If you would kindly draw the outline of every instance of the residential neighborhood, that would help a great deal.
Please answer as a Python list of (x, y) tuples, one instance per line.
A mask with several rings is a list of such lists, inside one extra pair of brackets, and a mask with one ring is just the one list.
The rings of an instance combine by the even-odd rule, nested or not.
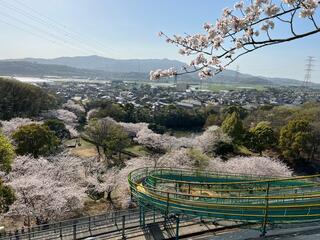
[(233, 90), (227, 90), (213, 91), (202, 89), (198, 85), (178, 84), (168, 84), (165, 86), (145, 83), (120, 81), (104, 82), (83, 82), (71, 81), (67, 82), (57, 81), (52, 82), (37, 83), (42, 87), (56, 94), (66, 100), (71, 99), (78, 101), (86, 102), (92, 100), (103, 99), (107, 99), (113, 102), (122, 104), (131, 103), (136, 106), (142, 106), (146, 105), (156, 107), (173, 104), (183, 108), (195, 108), (207, 105), (238, 105), (250, 108), (254, 108), (260, 105), (299, 105), (311, 101), (320, 101), (320, 89), (314, 88), (297, 87), (293, 86), (289, 87), (267, 87), (262, 90), (258, 90), (250, 88), (236, 88)]

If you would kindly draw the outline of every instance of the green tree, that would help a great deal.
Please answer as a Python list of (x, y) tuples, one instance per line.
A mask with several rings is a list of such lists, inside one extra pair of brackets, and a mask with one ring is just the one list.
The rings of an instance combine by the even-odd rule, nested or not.
[(70, 138), (70, 134), (68, 130), (67, 130), (65, 125), (61, 120), (55, 119), (49, 119), (44, 122), (44, 125), (48, 127), (49, 129), (55, 133), (56, 137), (57, 137), (61, 140)]
[(0, 105), (0, 119), (8, 120), (15, 117), (25, 117), (36, 116), (43, 110), (47, 110), (57, 106), (58, 102), (57, 98), (53, 95), (49, 93), (37, 86), (30, 84), (21, 82), (16, 80), (0, 78), (0, 94), (1, 98)]
[(148, 123), (153, 122), (153, 112), (150, 106), (146, 105), (148, 106), (138, 107), (136, 107), (135, 118), (135, 122), (146, 122)]
[(79, 130), (83, 130), (83, 129), (87, 122), (87, 119), (85, 114), (80, 114), (82, 115), (78, 117), (78, 125), (77, 129)]
[(165, 127), (154, 123), (150, 123), (148, 126), (148, 128), (152, 130), (154, 132), (160, 134), (164, 134), (166, 130), (166, 129)]
[(107, 127), (106, 126), (107, 124), (105, 119), (98, 120), (94, 118), (95, 119), (90, 120), (89, 124), (85, 127), (85, 131), (82, 136), (84, 139), (92, 143), (96, 146), (97, 151), (99, 155), (100, 158), (101, 156), (100, 147), (102, 147), (104, 138), (107, 131)]
[(110, 124), (108, 133), (105, 137), (104, 141), (103, 142), (103, 147), (105, 155), (109, 157), (116, 153), (118, 154), (118, 161), (114, 161), (115, 165), (120, 165), (124, 162), (122, 162), (121, 154), (124, 149), (130, 145), (130, 141), (128, 135), (119, 124)]
[(187, 153), (187, 156), (193, 160), (194, 162), (194, 167), (198, 168), (199, 169), (205, 169), (207, 167), (210, 160), (210, 158), (200, 150), (195, 148), (190, 148)]
[(234, 153), (234, 147), (232, 143), (225, 142), (221, 141), (217, 142), (217, 143), (215, 147), (214, 153), (219, 156), (223, 157), (222, 158), (229, 154)]
[(277, 143), (277, 139), (273, 130), (268, 122), (261, 122), (256, 125), (256, 127), (250, 129), (249, 133), (250, 135), (250, 147), (254, 150), (258, 152), (262, 155), (262, 151), (273, 146)]
[(233, 113), (237, 113), (240, 118), (240, 119), (244, 119), (248, 114), (248, 111), (242, 107), (240, 106), (232, 105), (227, 107), (222, 110), (223, 114), (224, 115), (226, 116)]
[(202, 128), (204, 124), (206, 119), (206, 113), (197, 109), (186, 109), (180, 108), (174, 105), (169, 105), (161, 108), (158, 111), (154, 112), (154, 123), (164, 126), (167, 128), (178, 129), (183, 129)]
[(217, 125), (218, 121), (218, 118), (216, 114), (210, 114), (207, 118), (204, 126), (205, 128), (215, 125)]
[(31, 125), (26, 125), (19, 128), (12, 136), (12, 137), (17, 145), (16, 152), (21, 155), (30, 154), (37, 158), (41, 155), (46, 155), (52, 153), (58, 147), (59, 141), (54, 132), (50, 131), (49, 127), (44, 125), (34, 124), (29, 124)]
[(223, 131), (224, 132), (234, 139), (235, 142), (241, 141), (242, 139), (242, 137), (245, 131), (244, 130), (243, 124), (239, 116), (236, 112), (234, 112), (232, 113), (227, 115), (221, 126)]
[(8, 173), (11, 169), (11, 164), (15, 154), (14, 151), (14, 149), (12, 145), (8, 139), (4, 136), (0, 134), (0, 170)]
[(310, 158), (312, 152), (313, 140), (312, 129), (309, 122), (304, 120), (292, 120), (285, 126), (281, 129), (280, 133), (279, 144), (283, 155), (288, 158), (296, 160), (301, 158), (308, 159)]
[(131, 103), (126, 103), (123, 107), (123, 109), (125, 112), (126, 113), (125, 118), (125, 122), (134, 122), (136, 121), (135, 114), (135, 108), (133, 104)]
[(95, 115), (98, 118), (110, 117), (117, 121), (125, 121), (126, 117), (126, 113), (122, 106), (122, 105), (116, 103), (106, 102)]
[(109, 161), (112, 157), (113, 154), (118, 153), (118, 161), (114, 160), (114, 164), (118, 165), (122, 164), (121, 153), (130, 143), (128, 135), (123, 129), (120, 125), (114, 123), (106, 119), (101, 119), (99, 120), (95, 119), (90, 121), (88, 126), (86, 126), (85, 131), (83, 137), (91, 142), (95, 145), (100, 156), (101, 157), (100, 148), (102, 148), (106, 160)]
[(0, 213), (4, 213), (8, 211), (9, 210), (9, 206), (15, 201), (15, 196), (13, 190), (8, 186), (4, 185), (0, 178)]
[(310, 154), (310, 159), (314, 160), (319, 159), (320, 155), (320, 121), (311, 123), (312, 133), (312, 141), (311, 146), (312, 144), (312, 150)]

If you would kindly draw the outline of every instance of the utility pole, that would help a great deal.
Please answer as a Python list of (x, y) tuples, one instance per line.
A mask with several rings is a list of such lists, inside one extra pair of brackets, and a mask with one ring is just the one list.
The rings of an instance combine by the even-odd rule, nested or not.
[(316, 58), (312, 56), (308, 56), (306, 62), (307, 60), (307, 62), (305, 66), (305, 70), (304, 83), (304, 87), (308, 87), (310, 83), (311, 78), (311, 74), (313, 70), (315, 59)]

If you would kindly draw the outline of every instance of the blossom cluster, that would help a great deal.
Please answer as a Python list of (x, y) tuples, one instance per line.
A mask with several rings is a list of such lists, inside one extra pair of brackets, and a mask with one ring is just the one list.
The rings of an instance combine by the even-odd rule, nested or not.
[(31, 120), (33, 119), (27, 118), (13, 118), (7, 121), (0, 121), (1, 131), (2, 135), (3, 134), (10, 139), (13, 133), (21, 127), (26, 125), (33, 124), (41, 124), (44, 122), (36, 121)]
[(74, 112), (80, 114), (85, 112), (85, 108), (81, 105), (77, 103), (72, 100), (68, 100), (67, 103), (63, 104), (63, 108), (64, 108), (71, 111), (72, 112)]
[(75, 127), (76, 127), (78, 118), (76, 114), (68, 110), (64, 109), (59, 109), (55, 110), (51, 110), (45, 113), (43, 113), (43, 116), (46, 118), (55, 118), (63, 122), (64, 122), (65, 125), (67, 129), (70, 133), (71, 138), (74, 138), (79, 136), (79, 134)]
[[(95, 158), (82, 159), (65, 152), (55, 156), (41, 157), (36, 159), (31, 156), (17, 156), (14, 161), (11, 172), (7, 175), (3, 175), (3, 179), (6, 184), (11, 186), (15, 190), (16, 201), (10, 207), (9, 212), (5, 214), (8, 218), (17, 216), (28, 218), (54, 221), (73, 216), (76, 212), (84, 207), (85, 201), (89, 200), (88, 190), (93, 190), (100, 193), (113, 191), (121, 186), (127, 186), (126, 182), (118, 180), (119, 168), (106, 168), (104, 163)], [(122, 203), (120, 197), (119, 199), (120, 206)], [(123, 196), (120, 192), (119, 196)]]
[(36, 159), (30, 156), (18, 156), (14, 161), (10, 174), (4, 177), (5, 182), (12, 187), (15, 191), (16, 200), (6, 215), (11, 216), (30, 217), (45, 220), (45, 219), (56, 220), (65, 217), (70, 217), (68, 214), (82, 208), (84, 203), (86, 186), (83, 177), (84, 168), (82, 166), (82, 160), (68, 155), (59, 155), (55, 157), (47, 158), (40, 157)]
[(136, 137), (138, 133), (139, 132), (143, 129), (144, 129), (148, 128), (148, 124), (146, 123), (140, 122), (142, 123), (131, 123), (119, 122), (119, 123), (128, 134), (131, 137)]
[(157, 80), (161, 78), (168, 77), (173, 77), (177, 75), (177, 71), (173, 68), (168, 69), (164, 70), (160, 69), (153, 71), (150, 72), (150, 79), (153, 80)]
[[(214, 172), (227, 173), (233, 173), (250, 175), (271, 176), (277, 176), (288, 177), (292, 176), (293, 172), (289, 167), (277, 159), (266, 157), (233, 157), (227, 161), (223, 161), (218, 158), (210, 158), (206, 159), (206, 165), (205, 170)], [(174, 150), (166, 154), (159, 158), (157, 167), (169, 167), (173, 168), (175, 167), (190, 168), (194, 168), (198, 159), (191, 156), (188, 149), (180, 149), (178, 150)]]
[(320, 1), (318, 0), (306, 0), (301, 3), (302, 9), (299, 15), (303, 18), (310, 17), (314, 15), (316, 10), (319, 6), (320, 5)]
[[(184, 36), (174, 35), (171, 37), (160, 31), (159, 36), (164, 37), (166, 41), (179, 47), (179, 53), (186, 56), (195, 55), (194, 59), (189, 63), (189, 68), (194, 69), (190, 72), (199, 71), (199, 78), (208, 78), (221, 71), (238, 57), (242, 54), (250, 52), (262, 46), (267, 46), (268, 41), (272, 40), (270, 36), (270, 31), (276, 28), (276, 21), (282, 24), (287, 24), (293, 33), (293, 19), (297, 12), (302, 19), (309, 19), (314, 21), (313, 17), (320, 4), (318, 0), (280, 0), (277, 2), (270, 0), (260, 0), (246, 1), (240, 0), (234, 4), (233, 8), (224, 8), (221, 17), (214, 23), (204, 23), (203, 27), (204, 33), (197, 33), (193, 35), (187, 34)], [(172, 70), (173, 69), (150, 71), (150, 80), (156, 80), (165, 77), (182, 74)], [(315, 27), (318, 28), (314, 22)], [(184, 71), (187, 73), (191, 71)]]
[(273, 177), (280, 176), (284, 177), (288, 177), (292, 176), (293, 172), (287, 165), (277, 159), (266, 157), (233, 157), (227, 161), (223, 161), (219, 159), (214, 159), (209, 162), (208, 169), (212, 171), (224, 173), (233, 173), (251, 175), (256, 175)]
[(149, 129), (147, 123), (125, 123), (121, 122), (117, 124), (120, 124), (129, 135), (134, 138), (134, 141), (151, 149), (158, 150), (165, 152), (182, 148), (191, 148), (195, 147), (200, 149), (206, 153), (210, 148), (212, 150), (219, 141), (230, 143), (231, 139), (217, 126), (212, 126), (207, 129), (202, 134), (195, 136), (193, 135), (189, 137), (182, 137), (178, 138), (167, 134), (158, 134)]

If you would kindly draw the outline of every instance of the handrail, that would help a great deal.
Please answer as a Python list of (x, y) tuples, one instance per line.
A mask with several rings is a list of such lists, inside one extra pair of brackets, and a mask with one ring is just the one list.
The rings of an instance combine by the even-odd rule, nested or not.
[[(287, 197), (283, 196), (284, 197), (277, 196), (279, 197), (271, 196), (267, 196), (269, 197), (263, 196), (257, 196), (241, 197), (237, 197), (229, 196), (225, 197), (219, 196), (205, 196), (198, 194), (192, 194), (169, 191), (166, 191), (160, 190), (156, 188), (150, 187), (148, 187), (148, 190), (153, 190), (156, 192), (168, 194), (166, 193), (183, 196), (203, 198), (222, 199), (267, 199), (291, 199), (310, 198), (320, 198), (320, 193), (315, 195), (314, 194), (306, 195), (295, 195), (297, 194), (291, 195), (287, 195)], [(135, 184), (137, 185), (139, 184), (132, 182), (130, 179), (129, 181), (129, 185)]]
[(131, 172), (128, 177), (128, 182), (133, 196), (138, 203), (149, 204), (160, 209), (162, 212), (182, 213), (201, 216), (224, 217), (234, 219), (241, 217), (247, 221), (260, 221), (263, 217), (273, 221), (279, 221), (283, 218), (290, 222), (299, 220), (306, 221), (312, 219), (320, 219), (320, 184), (319, 180), (320, 174), (308, 176), (278, 177), (257, 176), (251, 175), (223, 174), (213, 172), (199, 171), (195, 169), (152, 168), (140, 168)]
[[(54, 223), (50, 224), (50, 228), (48, 228), (48, 225), (39, 225), (32, 228), (24, 228), (24, 233), (21, 228), (17, 234), (13, 233), (4, 236), (0, 235), (0, 239), (11, 239), (16, 237), (16, 235), (20, 239), (29, 239), (30, 237), (33, 239), (43, 239), (44, 235), (46, 239), (51, 239), (50, 235), (53, 239), (57, 239), (57, 234), (58, 236), (60, 231), (64, 237), (73, 236), (74, 226), (76, 226), (76, 230), (77, 234), (86, 233), (92, 230), (97, 230), (101, 228), (105, 228), (106, 229), (105, 233), (108, 233), (108, 228), (115, 226), (115, 222), (121, 222), (123, 216), (127, 216), (126, 220), (136, 224), (138, 227), (139, 223), (139, 208), (134, 208), (136, 209), (113, 211), (108, 214), (105, 215), (112, 215), (112, 218), (104, 217), (103, 218), (104, 214), (95, 215), (90, 217), (76, 218), (80, 221), (74, 221), (70, 220), (71, 224), (64, 225), (60, 223), (68, 222), (68, 220)], [(152, 212), (147, 212), (146, 216), (150, 219), (162, 219), (160, 215), (156, 215)]]

